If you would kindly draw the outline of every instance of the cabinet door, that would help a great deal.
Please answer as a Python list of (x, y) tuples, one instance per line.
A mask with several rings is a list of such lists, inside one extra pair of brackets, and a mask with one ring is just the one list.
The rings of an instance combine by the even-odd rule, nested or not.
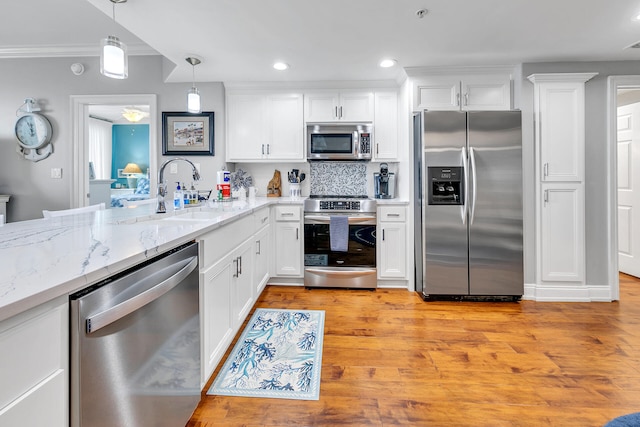
[(265, 286), (270, 276), (269, 267), (270, 228), (268, 225), (257, 233), (254, 240), (254, 252), (255, 256), (254, 263), (254, 272), (255, 296), (256, 300), (259, 297)]
[(234, 251), (234, 257), (232, 261), (232, 274), (234, 278), (231, 291), (232, 307), (232, 315), (234, 318), (233, 328), (239, 328), (252, 307), (254, 301), (253, 282), (253, 238), (244, 243)]
[(398, 152), (398, 103), (397, 92), (392, 91), (388, 92), (375, 92), (375, 114), (374, 143), (375, 147), (374, 152), (374, 156), (375, 160), (397, 160)]
[(202, 297), (201, 314), (203, 331), (202, 360), (203, 367), (202, 372), (202, 384), (206, 382), (217, 366), (233, 337), (231, 306), (231, 286), (236, 265), (232, 263), (233, 255), (228, 255), (201, 274)]
[(578, 182), (583, 181), (584, 173), (584, 83), (579, 82), (539, 83), (539, 111), (536, 120), (538, 122), (541, 168), (542, 181), (549, 182), (567, 181)]
[(414, 110), (460, 110), (460, 81), (458, 77), (442, 76), (432, 76), (423, 78), (416, 79), (414, 86)]
[(340, 94), (340, 101), (338, 111), (338, 116), (339, 120), (349, 122), (358, 122), (363, 121), (370, 122), (374, 120), (374, 96), (372, 92), (346, 92)]
[(267, 142), (266, 156), (271, 160), (304, 160), (304, 130), (303, 107), (303, 94), (274, 94), (268, 96), (266, 101), (269, 126), (269, 136)]
[(404, 279), (406, 275), (406, 224), (398, 222), (384, 222), (379, 224), (381, 229), (378, 233), (380, 251), (379, 262), (378, 277), (382, 279), (387, 278), (400, 278)]
[(461, 103), (464, 110), (488, 111), (489, 110), (511, 110), (511, 85), (510, 76), (467, 76), (462, 79)]
[(226, 157), (227, 161), (257, 160), (262, 158), (266, 155), (267, 133), (265, 130), (267, 125), (265, 97), (261, 95), (231, 94), (227, 96), (227, 153)]
[(297, 221), (290, 221), (288, 222), (276, 222), (275, 235), (275, 274), (278, 276), (291, 276), (302, 277), (302, 262), (303, 252), (301, 222)]
[(304, 114), (306, 122), (328, 122), (338, 120), (339, 93), (328, 93), (312, 93), (304, 95)]
[(584, 192), (582, 184), (565, 183), (561, 184), (542, 184), (541, 241), (540, 251), (541, 263), (541, 279), (547, 281), (568, 281), (583, 282), (585, 273), (584, 220)]

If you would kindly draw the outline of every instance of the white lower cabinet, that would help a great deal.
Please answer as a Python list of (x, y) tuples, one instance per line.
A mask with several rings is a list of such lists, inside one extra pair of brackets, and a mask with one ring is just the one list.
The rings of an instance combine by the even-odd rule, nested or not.
[(202, 344), (203, 358), (202, 381), (204, 385), (215, 369), (233, 338), (233, 334), (231, 306), (231, 288), (235, 271), (234, 259), (233, 254), (229, 254), (201, 274), (201, 303), (202, 335), (203, 339)]
[(69, 426), (69, 379), (68, 374), (69, 352), (68, 298), (62, 297), (0, 323), (0, 379), (0, 426)]
[(541, 269), (541, 277), (543, 281), (560, 282), (583, 282), (585, 278), (585, 250), (584, 241), (585, 237), (584, 224), (584, 193), (583, 186), (579, 183), (560, 183), (556, 184), (546, 183), (542, 185), (543, 199), (541, 211), (541, 241), (540, 247)]
[(303, 230), (301, 214), (301, 206), (297, 205), (284, 205), (275, 207), (275, 267), (274, 272), (276, 276), (297, 277), (302, 277), (303, 269)]
[(378, 210), (377, 240), (378, 254), (378, 279), (405, 279), (407, 273), (406, 240), (406, 210), (404, 206), (381, 206)]
[(270, 232), (271, 230), (269, 225), (268, 225), (257, 232), (254, 241), (254, 251), (255, 255), (254, 266), (254, 280), (256, 295), (256, 299), (264, 289), (270, 277), (269, 265), (270, 239)]
[(233, 278), (231, 287), (232, 305), (232, 312), (234, 325), (234, 329), (239, 328), (248, 314), (254, 302), (253, 269), (253, 255), (254, 249), (253, 238), (245, 242), (234, 251), (232, 263), (235, 269), (232, 273)]

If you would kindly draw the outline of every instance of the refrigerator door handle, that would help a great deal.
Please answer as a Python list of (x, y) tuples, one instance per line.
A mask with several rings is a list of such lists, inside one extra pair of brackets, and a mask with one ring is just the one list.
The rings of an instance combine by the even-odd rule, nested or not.
[(467, 158), (467, 154), (466, 147), (462, 147), (461, 155), (462, 157), (462, 162), (464, 174), (464, 197), (463, 204), (461, 207), (462, 224), (466, 226), (466, 221), (468, 210), (468, 175)]
[(476, 169), (474, 149), (470, 147), (469, 151), (470, 157), (470, 161), (472, 177), (472, 183), (473, 191), (472, 204), (470, 210), (470, 217), (469, 222), (472, 226), (474, 217), (476, 200), (477, 190), (477, 184)]

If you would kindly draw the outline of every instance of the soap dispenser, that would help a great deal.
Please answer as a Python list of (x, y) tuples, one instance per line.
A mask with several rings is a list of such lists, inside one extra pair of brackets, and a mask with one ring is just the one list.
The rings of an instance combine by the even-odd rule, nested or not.
[(174, 193), (174, 210), (179, 210), (183, 208), (184, 207), (183, 194), (181, 187), (179, 182), (177, 182), (177, 187)]

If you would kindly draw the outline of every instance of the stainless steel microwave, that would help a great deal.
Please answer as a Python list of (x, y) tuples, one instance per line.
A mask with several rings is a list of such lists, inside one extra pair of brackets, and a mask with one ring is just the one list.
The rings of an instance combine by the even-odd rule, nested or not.
[(369, 160), (372, 158), (373, 132), (373, 125), (370, 123), (325, 123), (321, 124), (307, 124), (307, 160)]

